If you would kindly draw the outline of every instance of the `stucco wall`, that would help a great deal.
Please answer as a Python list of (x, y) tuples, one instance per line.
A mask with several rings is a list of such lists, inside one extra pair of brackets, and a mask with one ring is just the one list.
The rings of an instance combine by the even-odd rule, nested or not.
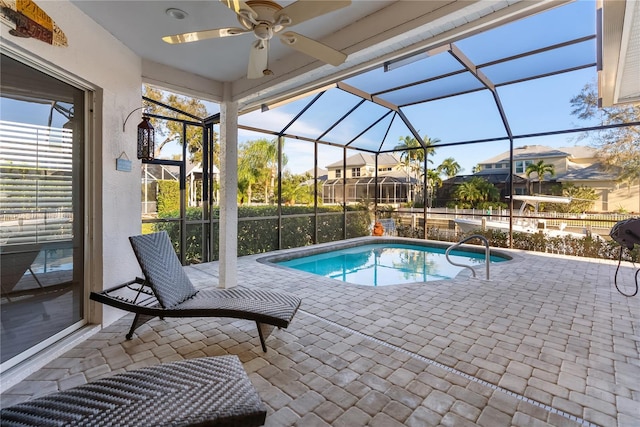
[[(88, 178), (86, 190), (87, 198), (87, 243), (89, 274), (88, 286), (93, 290), (112, 286), (133, 278), (140, 272), (127, 239), (129, 235), (141, 233), (140, 161), (136, 159), (136, 127), (140, 119), (140, 114), (134, 114), (127, 123), (126, 132), (122, 130), (123, 122), (129, 112), (141, 105), (141, 59), (67, 1), (40, 1), (39, 6), (46, 11), (65, 33), (68, 40), (68, 47), (54, 47), (38, 40), (18, 38), (9, 34), (7, 26), (1, 25), (2, 46), (9, 52), (57, 73), (70, 77), (78, 83), (93, 89), (96, 96), (88, 122), (93, 129), (87, 141), (88, 156), (85, 166)], [(89, 308), (90, 320), (95, 323), (102, 320), (105, 326), (125, 314), (121, 311), (100, 307), (91, 301)], [(131, 172), (115, 171), (115, 159), (125, 152), (133, 164)]]

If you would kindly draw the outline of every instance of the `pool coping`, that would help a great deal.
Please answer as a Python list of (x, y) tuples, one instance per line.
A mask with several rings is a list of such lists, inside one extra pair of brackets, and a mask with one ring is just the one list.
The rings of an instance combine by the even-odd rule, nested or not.
[[(447, 249), (455, 243), (393, 236), (365, 236), (360, 237), (319, 244), (311, 246), (296, 248), (284, 249), (270, 255), (257, 257), (255, 260), (261, 264), (268, 265), (275, 268), (295, 271), (313, 276), (318, 276), (311, 273), (301, 271), (278, 263), (299, 258), (321, 254), (337, 249), (345, 249), (372, 244), (380, 244), (384, 243), (397, 244), (405, 244), (428, 247), (435, 247), (441, 249)], [(512, 266), (514, 262), (520, 261), (524, 258), (519, 254), (503, 248), (497, 249), (490, 247), (490, 256), (497, 256), (506, 258), (505, 262), (501, 262), (493, 265), (507, 264)], [(485, 253), (484, 246), (463, 244), (456, 249), (481, 254)], [(470, 271), (466, 268), (459, 272), (456, 276), (451, 279), (434, 280), (428, 283), (441, 282), (445, 282), (456, 278), (467, 277), (471, 277)], [(354, 286), (370, 286), (347, 282), (342, 282)], [(415, 283), (402, 283), (393, 286), (411, 285)]]
[[(310, 246), (280, 250), (273, 254), (257, 258), (256, 261), (265, 264), (272, 264), (293, 259), (325, 253), (337, 248), (344, 249), (360, 246), (367, 244), (387, 243), (396, 244), (409, 244), (417, 246), (434, 247), (446, 249), (454, 243), (429, 240), (390, 236), (366, 236), (361, 237), (319, 244)], [(522, 257), (519, 254), (507, 251), (502, 248), (497, 249), (490, 246), (490, 255), (503, 257), (510, 261), (518, 260)], [(462, 244), (459, 249), (469, 252), (484, 254), (484, 247), (477, 245)]]

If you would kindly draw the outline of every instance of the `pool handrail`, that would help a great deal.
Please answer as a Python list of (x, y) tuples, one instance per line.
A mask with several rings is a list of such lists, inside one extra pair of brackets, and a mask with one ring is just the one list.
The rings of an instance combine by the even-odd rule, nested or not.
[(457, 263), (451, 260), (449, 256), (449, 252), (455, 248), (472, 239), (477, 238), (484, 242), (485, 246), (485, 256), (486, 276), (485, 280), (490, 281), (490, 251), (489, 242), (487, 238), (481, 235), (476, 234), (465, 238), (447, 248), (445, 252), (445, 256), (448, 262), (453, 265), (456, 266), (470, 269), (474, 278), (476, 278), (476, 272), (471, 266), (464, 264)]

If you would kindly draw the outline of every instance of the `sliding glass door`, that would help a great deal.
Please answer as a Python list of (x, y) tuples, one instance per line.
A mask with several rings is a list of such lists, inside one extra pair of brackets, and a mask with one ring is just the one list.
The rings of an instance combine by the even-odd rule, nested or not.
[(85, 91), (35, 69), (5, 55), (1, 55), (0, 72), (0, 214), (1, 337), (0, 348), (2, 369), (9, 367), (81, 325), (84, 318), (84, 302), (83, 171)]

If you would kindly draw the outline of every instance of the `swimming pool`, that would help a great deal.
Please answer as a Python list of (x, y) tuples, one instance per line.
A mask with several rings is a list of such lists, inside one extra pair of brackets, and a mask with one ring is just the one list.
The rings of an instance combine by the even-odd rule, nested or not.
[[(445, 258), (446, 247), (430, 246), (393, 242), (373, 243), (334, 249), (330, 251), (286, 260), (275, 261), (278, 265), (354, 284), (373, 286), (380, 286), (451, 279), (457, 276), (464, 268), (452, 265)], [(474, 266), (484, 264), (484, 253), (461, 250), (450, 252), (450, 258), (455, 262)], [(491, 263), (505, 261), (510, 258), (492, 255)]]

